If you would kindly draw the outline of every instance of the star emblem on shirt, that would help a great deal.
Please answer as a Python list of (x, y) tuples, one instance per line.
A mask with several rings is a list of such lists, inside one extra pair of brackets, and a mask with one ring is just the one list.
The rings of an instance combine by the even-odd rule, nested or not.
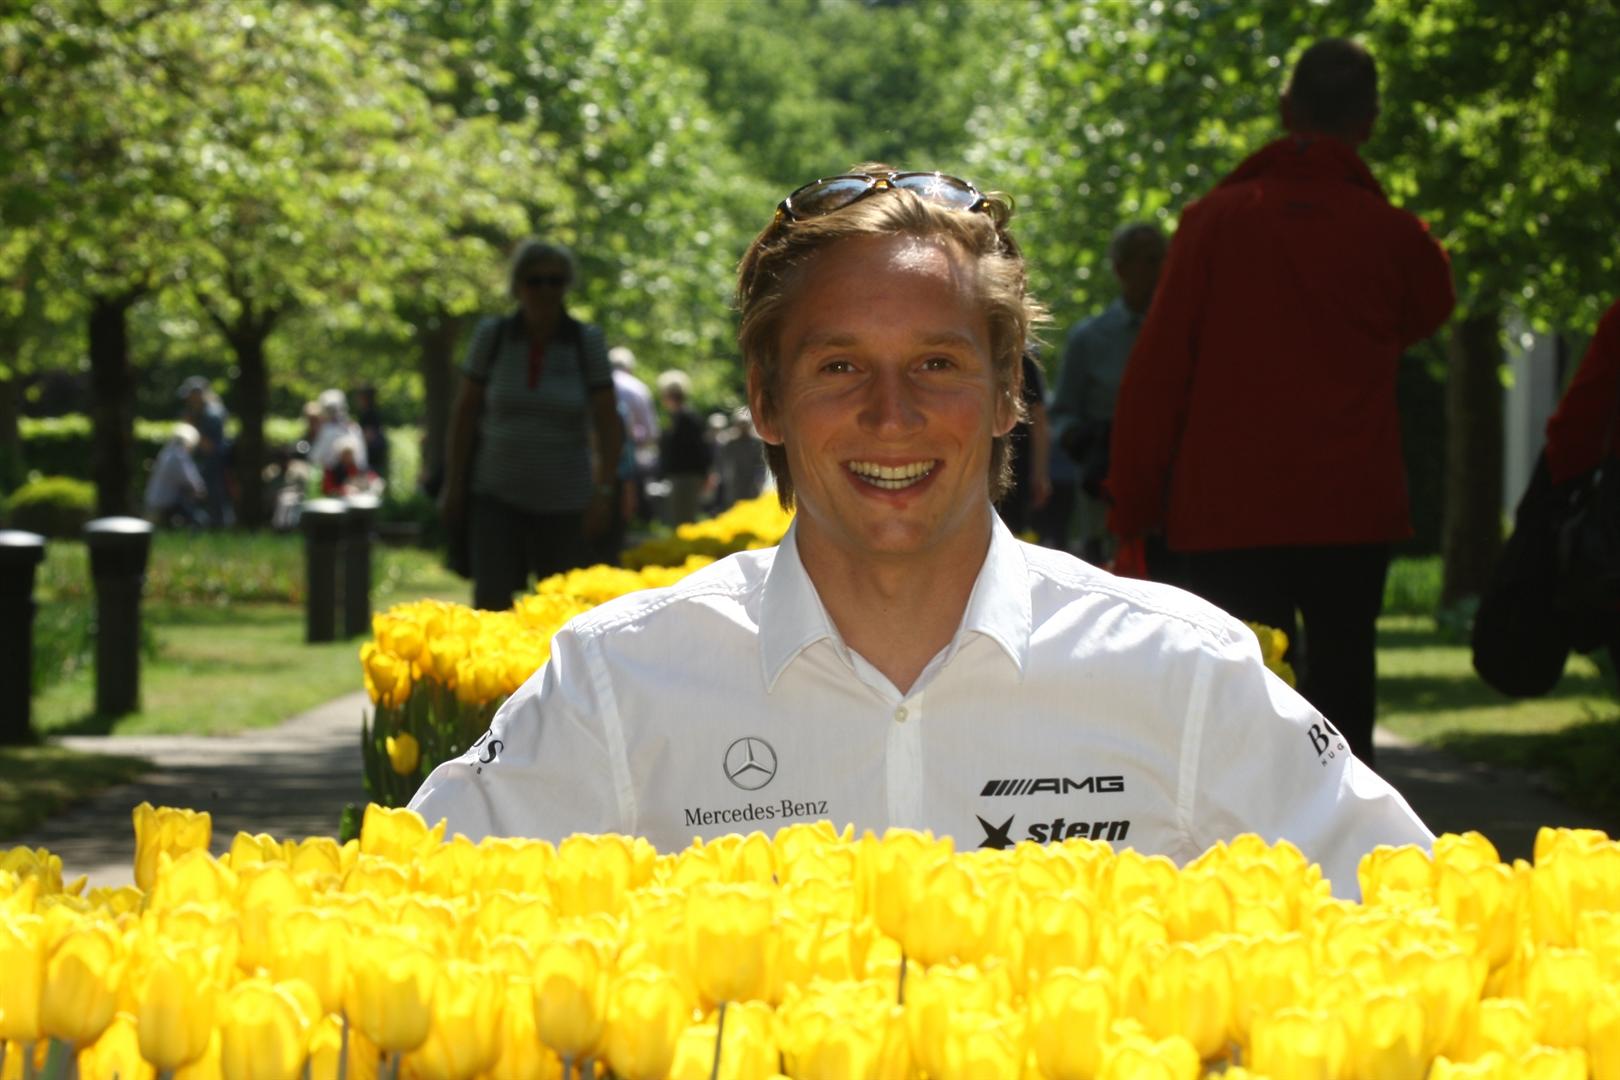
[(987, 848), (1001, 850), (1011, 847), (1014, 843), (1009, 834), (1015, 818), (1011, 816), (999, 826), (993, 826), (982, 817), (975, 815), (985, 833), (985, 837), (979, 846), (982, 850)]

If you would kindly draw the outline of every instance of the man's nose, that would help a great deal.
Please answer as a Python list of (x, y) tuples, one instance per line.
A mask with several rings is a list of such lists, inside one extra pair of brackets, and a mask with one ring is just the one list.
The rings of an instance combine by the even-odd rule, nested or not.
[(918, 390), (902, 371), (880, 371), (871, 381), (862, 409), (862, 423), (881, 437), (894, 437), (907, 434), (922, 426), (924, 419), (918, 400)]

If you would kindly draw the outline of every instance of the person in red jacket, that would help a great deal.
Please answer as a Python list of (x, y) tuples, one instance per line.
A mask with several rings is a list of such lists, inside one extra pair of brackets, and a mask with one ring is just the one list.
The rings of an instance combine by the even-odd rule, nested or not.
[(1607, 448), (1611, 457), (1620, 447), (1620, 298), (1606, 310), (1574, 376), (1547, 424), (1545, 457), (1550, 480), (1555, 486), (1586, 473), (1601, 463)]
[(1356, 150), (1370, 136), (1378, 113), (1376, 65), (1366, 49), (1345, 39), (1324, 39), (1302, 53), (1280, 102), (1287, 135), (1258, 151), (1182, 215), (1160, 282), (1122, 380), (1111, 441), (1109, 528), (1126, 544), (1158, 531), (1178, 558), (1177, 582), (1245, 619), (1293, 631), (1297, 610), (1304, 621), (1301, 691), (1344, 734), (1358, 758), (1372, 763), (1375, 630), (1392, 543), (1411, 534), (1396, 402), (1397, 365), (1404, 349), (1434, 333), (1447, 320), (1455, 300), (1448, 258), (1418, 217), (1392, 206)]

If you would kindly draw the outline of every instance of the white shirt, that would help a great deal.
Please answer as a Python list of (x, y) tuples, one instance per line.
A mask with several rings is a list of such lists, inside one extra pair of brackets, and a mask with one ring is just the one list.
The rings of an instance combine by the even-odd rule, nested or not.
[(1344, 741), (1304, 699), (1266, 670), (1248, 628), (1200, 599), (1170, 587), (1113, 576), (1065, 554), (1018, 542), (999, 521), (957, 633), (906, 694), (842, 642), (797, 554), (793, 530), (777, 548), (732, 555), (671, 587), (627, 595), (575, 618), (554, 636), (550, 661), (499, 709), (488, 732), (464, 756), (436, 768), (410, 803), (431, 822), (447, 817), (451, 833), (561, 838), (578, 831), (643, 835), (662, 851), (680, 850), (692, 840), (822, 818), (878, 832), (897, 825), (952, 835), (958, 849), (1083, 836), (1186, 862), (1217, 841), (1246, 832), (1290, 840), (1321, 865), (1339, 895), (1354, 897), (1358, 859), (1378, 844), (1432, 843), (1433, 837), (1397, 792), (1350, 753)]

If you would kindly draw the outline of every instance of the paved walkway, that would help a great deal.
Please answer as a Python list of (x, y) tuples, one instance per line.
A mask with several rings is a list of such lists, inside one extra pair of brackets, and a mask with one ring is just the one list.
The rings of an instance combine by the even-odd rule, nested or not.
[(152, 760), (156, 768), (136, 782), (104, 791), (22, 837), (0, 841), (0, 848), (20, 844), (46, 848), (62, 856), (66, 878), (88, 873), (92, 885), (124, 885), (132, 881), (134, 842), (131, 809), (143, 801), (211, 812), (213, 851), (224, 853), (238, 831), (266, 832), (279, 838), (336, 835), (345, 803), (364, 803), (360, 738), (362, 712), (370, 708), (364, 691), (356, 691), (274, 726), (231, 736), (71, 736), (60, 739), (60, 744), (81, 751), (127, 754)]
[[(356, 691), (278, 725), (232, 737), (178, 736), (75, 736), (60, 741), (76, 750), (113, 752), (147, 757), (157, 768), (139, 781), (103, 792), (21, 838), (0, 841), (0, 848), (18, 843), (47, 848), (62, 856), (67, 877), (88, 873), (93, 885), (128, 884), (134, 855), (130, 809), (142, 801), (210, 811), (213, 816), (213, 851), (224, 852), (238, 831), (267, 832), (281, 839), (336, 834), (344, 804), (363, 801), (359, 736), (362, 711), (369, 707), (364, 694)], [(1468, 763), (1441, 752), (1402, 744), (1381, 730), (1378, 735), (1379, 770), (1397, 787), (1436, 833), (1478, 830), (1493, 840), (1503, 858), (1530, 857), (1537, 828), (1543, 825), (1596, 827), (1620, 838), (1620, 822), (1603, 822), (1570, 808), (1539, 788), (1533, 775)]]

